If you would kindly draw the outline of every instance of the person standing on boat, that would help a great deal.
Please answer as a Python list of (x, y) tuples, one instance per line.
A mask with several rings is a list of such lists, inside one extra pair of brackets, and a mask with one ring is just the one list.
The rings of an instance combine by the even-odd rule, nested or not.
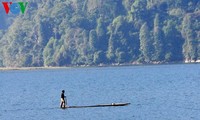
[(66, 90), (62, 90), (61, 97), (60, 109), (61, 108), (65, 108), (67, 103), (65, 100), (66, 96), (64, 95), (65, 91)]

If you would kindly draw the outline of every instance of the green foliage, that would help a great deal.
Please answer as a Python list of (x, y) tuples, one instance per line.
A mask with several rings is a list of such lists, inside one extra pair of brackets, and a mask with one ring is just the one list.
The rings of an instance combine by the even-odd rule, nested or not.
[(97, 41), (98, 46), (96, 48), (99, 50), (104, 50), (104, 52), (107, 48), (107, 43), (106, 36), (107, 38), (106, 33), (106, 24), (104, 23), (104, 19), (101, 17), (97, 19), (97, 25), (96, 29), (97, 37), (98, 43)]
[(154, 39), (154, 55), (153, 60), (158, 61), (160, 60), (161, 62), (164, 58), (164, 35), (162, 30), (161, 27), (160, 19), (158, 14), (156, 14), (154, 21), (153, 37)]
[(152, 41), (150, 36), (150, 32), (148, 27), (147, 24), (148, 23), (144, 23), (141, 28), (140, 31), (140, 47), (141, 55), (144, 59), (144, 63), (145, 62), (149, 63), (152, 59), (153, 50)]
[(135, 28), (139, 30), (142, 25), (147, 19), (147, 11), (146, 7), (147, 5), (146, 0), (135, 0), (132, 5), (131, 8), (130, 12), (131, 14), (131, 19), (134, 23)]
[(96, 52), (96, 48), (98, 47), (98, 39), (97, 34), (95, 30), (91, 30), (89, 34), (89, 42), (90, 50), (94, 52), (95, 50)]
[(104, 55), (103, 51), (98, 51), (94, 53), (94, 62), (93, 60), (94, 64), (99, 64), (105, 62), (105, 53)]
[(193, 29), (192, 28), (192, 20), (191, 16), (187, 15), (186, 15), (183, 20), (182, 25), (182, 34), (185, 39), (185, 42), (183, 47), (183, 51), (184, 55), (187, 60), (197, 60), (197, 44), (198, 46), (197, 42), (198, 42), (195, 38), (195, 33)]
[(181, 34), (176, 28), (176, 24), (173, 20), (169, 20), (167, 23), (167, 24), (163, 29), (165, 37), (165, 53), (166, 51), (165, 59), (167, 62), (174, 61), (181, 61), (183, 58), (182, 52), (183, 40), (181, 36)]
[(44, 65), (47, 66), (54, 66), (55, 62), (54, 64), (54, 54), (56, 39), (52, 38), (51, 38), (48, 43), (44, 49), (43, 53), (44, 61)]
[(28, 9), (24, 15), (6, 15), (4, 11), (0, 11), (1, 20), (0, 21), (0, 35), (0, 66), (53, 66), (86, 65), (91, 65), (121, 63), (130, 63), (138, 61), (143, 63), (164, 62), (184, 61), (185, 60), (193, 61), (200, 59), (200, 32), (199, 34), (200, 24), (199, 10), (200, 2), (197, 0), (175, 0), (177, 1), (171, 0), (50, 0), (46, 1), (42, 0), (30, 0)]

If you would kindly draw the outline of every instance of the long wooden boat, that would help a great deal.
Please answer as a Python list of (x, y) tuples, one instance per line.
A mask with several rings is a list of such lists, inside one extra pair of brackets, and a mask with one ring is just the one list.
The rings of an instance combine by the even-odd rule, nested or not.
[(111, 107), (114, 106), (112, 107), (116, 106), (114, 107), (119, 106), (126, 106), (130, 104), (131, 103), (112, 103), (110, 104), (100, 104), (96, 105), (82, 106), (68, 106), (65, 108), (83, 108), (96, 107)]

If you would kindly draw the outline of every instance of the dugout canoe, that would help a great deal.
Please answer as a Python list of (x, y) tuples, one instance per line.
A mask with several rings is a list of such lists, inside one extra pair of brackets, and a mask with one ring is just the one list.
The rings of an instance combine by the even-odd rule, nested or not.
[(113, 107), (122, 106), (126, 106), (130, 104), (131, 103), (113, 103), (109, 104), (101, 104), (95, 105), (81, 106), (69, 106), (65, 108), (84, 108), (97, 107)]

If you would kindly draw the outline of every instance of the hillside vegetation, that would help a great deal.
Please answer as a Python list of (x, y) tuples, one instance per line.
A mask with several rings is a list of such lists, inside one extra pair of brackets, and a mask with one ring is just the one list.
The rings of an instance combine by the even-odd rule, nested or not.
[(34, 66), (59, 66), (82, 65), (117, 64), (126, 63), (163, 63), (167, 62), (194, 61), (200, 60), (200, 4), (199, 0), (29, 0), (29, 4), (28, 9), (25, 14), (15, 15), (6, 15), (2, 8), (0, 10), (1, 22), (0, 29), (0, 66), (13, 67), (19, 67), (23, 66), (27, 67)]

